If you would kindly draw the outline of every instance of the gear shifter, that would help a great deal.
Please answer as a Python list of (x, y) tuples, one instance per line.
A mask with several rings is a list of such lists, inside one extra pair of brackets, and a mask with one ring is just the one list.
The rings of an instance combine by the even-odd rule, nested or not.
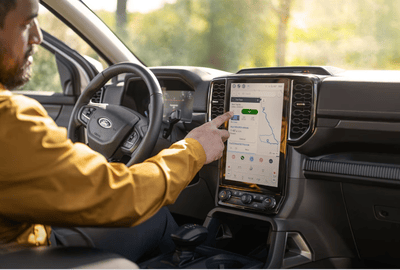
[(173, 263), (179, 267), (183, 265), (188, 262), (193, 261), (195, 253), (194, 252), (195, 248), (201, 244), (207, 239), (208, 231), (205, 227), (199, 225), (193, 224), (187, 224), (180, 227), (176, 233), (171, 234), (171, 237), (176, 246), (175, 252), (173, 256)]

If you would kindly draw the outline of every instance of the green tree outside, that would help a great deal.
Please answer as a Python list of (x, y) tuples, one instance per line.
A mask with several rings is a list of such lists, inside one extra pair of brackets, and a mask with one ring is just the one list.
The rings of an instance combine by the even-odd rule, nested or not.
[[(95, 11), (136, 55), (148, 66), (169, 66), (184, 65), (209, 67), (233, 72), (250, 67), (270, 67), (284, 64), (288, 66), (299, 65), (329, 65), (347, 69), (398, 69), (400, 58), (400, 2), (389, 0), (207, 0), (178, 0), (171, 4), (166, 4), (160, 9), (144, 14), (138, 12), (132, 13), (126, 11), (127, 0), (119, 0), (125, 7), (119, 7), (118, 12), (126, 13), (126, 21), (118, 21), (117, 12)], [(101, 60), (87, 44), (50, 13), (40, 15), (40, 23), (49, 32), (82, 54)], [(54, 73), (56, 66), (51, 54), (41, 53), (35, 56), (34, 79), (23, 89), (40, 89), (45, 91), (55, 89), (58, 82)], [(284, 32), (280, 31), (284, 21)]]

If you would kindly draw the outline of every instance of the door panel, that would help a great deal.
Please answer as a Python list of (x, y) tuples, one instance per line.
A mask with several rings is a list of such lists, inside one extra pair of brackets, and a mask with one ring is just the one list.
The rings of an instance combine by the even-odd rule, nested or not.
[(43, 106), (46, 110), (50, 117), (55, 121), (56, 121), (61, 111), (62, 107), (63, 106), (51, 105), (43, 105)]

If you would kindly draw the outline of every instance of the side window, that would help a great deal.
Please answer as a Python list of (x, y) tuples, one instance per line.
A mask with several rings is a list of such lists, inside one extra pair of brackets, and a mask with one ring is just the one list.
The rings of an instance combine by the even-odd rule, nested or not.
[[(47, 50), (46, 46), (38, 46), (37, 51), (34, 56), (34, 61), (32, 67), (32, 76), (30, 81), (19, 90), (41, 93), (63, 93), (62, 81), (56, 60), (55, 52)], [(80, 37), (71, 29), (50, 12), (43, 6), (41, 5), (38, 19), (39, 21), (40, 27), (54, 37), (55, 37), (80, 54), (100, 71), (107, 66), (106, 62), (98, 56), (96, 52)], [(58, 52), (62, 54), (64, 52)]]
[(41, 46), (38, 46), (38, 49), (34, 56), (33, 55), (34, 59), (32, 67), (32, 76), (29, 82), (23, 86), (20, 90), (28, 91), (62, 93), (63, 91), (60, 79), (54, 54), (49, 51)]
[(62, 41), (67, 45), (74, 50), (78, 52), (85, 57), (89, 57), (101, 63), (104, 68), (108, 66), (104, 60), (78, 35), (70, 28), (50, 12), (43, 6), (41, 4), (40, 9), (40, 14), (38, 18), (41, 28), (58, 39)]

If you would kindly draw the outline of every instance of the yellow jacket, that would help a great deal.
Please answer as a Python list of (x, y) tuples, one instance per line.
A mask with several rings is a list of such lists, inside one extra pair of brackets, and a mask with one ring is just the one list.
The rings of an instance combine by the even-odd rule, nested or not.
[(109, 163), (103, 156), (81, 143), (72, 143), (67, 137), (66, 129), (58, 127), (38, 102), (20, 95), (13, 95), (10, 91), (0, 90), (0, 252), (24, 246), (41, 245), (49, 245), (50, 225), (64, 226), (134, 226), (148, 219), (162, 207), (175, 201), (179, 194), (193, 178), (203, 165), (206, 159), (204, 150), (198, 141), (191, 139), (182, 140), (142, 163), (128, 167), (119, 163)]

